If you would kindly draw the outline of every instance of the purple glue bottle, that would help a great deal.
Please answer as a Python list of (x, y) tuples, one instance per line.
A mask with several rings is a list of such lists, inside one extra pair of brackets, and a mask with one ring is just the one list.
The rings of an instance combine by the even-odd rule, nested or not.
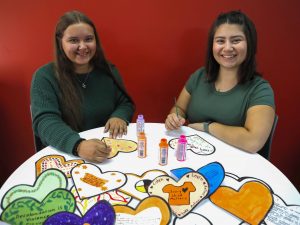
[(136, 123), (137, 133), (137, 137), (140, 133), (145, 132), (144, 126), (145, 122), (144, 118), (142, 114), (138, 115)]
[(180, 161), (185, 161), (186, 159), (186, 152), (187, 142), (186, 137), (185, 135), (181, 135), (178, 141), (176, 155), (177, 160)]

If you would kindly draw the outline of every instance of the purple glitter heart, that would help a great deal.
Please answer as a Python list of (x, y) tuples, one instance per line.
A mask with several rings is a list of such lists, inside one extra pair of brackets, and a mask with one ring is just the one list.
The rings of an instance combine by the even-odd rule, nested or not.
[(116, 216), (113, 208), (110, 203), (104, 200), (100, 200), (102, 201), (97, 202), (82, 218), (72, 213), (66, 212), (61, 212), (54, 215), (48, 218), (44, 223), (44, 225), (81, 225), (85, 223), (87, 223), (91, 225), (113, 225), (115, 222)]

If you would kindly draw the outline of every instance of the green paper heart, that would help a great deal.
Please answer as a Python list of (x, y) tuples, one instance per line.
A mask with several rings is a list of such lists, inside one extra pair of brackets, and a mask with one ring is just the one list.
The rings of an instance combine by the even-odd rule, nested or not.
[(66, 188), (67, 186), (67, 179), (63, 172), (60, 171), (56, 169), (49, 169), (42, 173), (36, 180), (33, 186), (27, 185), (21, 184), (23, 185), (18, 185), (9, 190), (5, 195), (2, 200), (2, 208), (4, 209), (11, 203), (15, 200), (24, 197), (28, 197), (33, 198), (39, 201), (42, 201), (47, 194), (54, 190), (58, 188)]
[(66, 190), (62, 189), (56, 189), (47, 195), (44, 200), (40, 202), (35, 199), (31, 198), (21, 198), (16, 200), (7, 207), (3, 212), (1, 216), (1, 220), (6, 222), (10, 224), (19, 225), (40, 225), (50, 216), (56, 213), (64, 211), (69, 212), (74, 212), (76, 207), (75, 200), (72, 194)]

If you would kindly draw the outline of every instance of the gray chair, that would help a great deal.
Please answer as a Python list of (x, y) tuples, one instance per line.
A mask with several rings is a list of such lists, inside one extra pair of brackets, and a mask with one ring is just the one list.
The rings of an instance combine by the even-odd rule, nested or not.
[[(33, 135), (34, 143), (35, 151), (37, 152), (46, 147), (42, 142), (40, 138), (39, 137), (35, 135), (34, 131), (33, 130)], [(31, 104), (30, 106), (30, 111), (31, 119), (32, 121), (32, 115)]]
[(268, 138), (265, 144), (261, 150), (257, 152), (259, 153), (257, 154), (259, 154), (268, 160), (270, 160), (271, 151), (271, 147), (273, 138), (277, 124), (278, 120), (278, 115), (275, 115), (274, 122), (272, 128), (272, 129)]

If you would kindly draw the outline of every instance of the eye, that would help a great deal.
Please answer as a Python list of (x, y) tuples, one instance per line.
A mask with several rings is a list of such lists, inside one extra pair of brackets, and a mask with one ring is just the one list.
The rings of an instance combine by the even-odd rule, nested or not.
[(214, 41), (218, 44), (223, 44), (224, 42), (224, 40), (222, 39), (217, 39)]
[(242, 40), (239, 38), (235, 39), (233, 39), (232, 42), (233, 44), (237, 44), (241, 42)]
[(94, 37), (92, 36), (90, 36), (85, 39), (86, 42), (90, 42), (94, 41)]
[(71, 38), (67, 41), (69, 42), (73, 44), (79, 43), (78, 42), (79, 40), (75, 38)]

